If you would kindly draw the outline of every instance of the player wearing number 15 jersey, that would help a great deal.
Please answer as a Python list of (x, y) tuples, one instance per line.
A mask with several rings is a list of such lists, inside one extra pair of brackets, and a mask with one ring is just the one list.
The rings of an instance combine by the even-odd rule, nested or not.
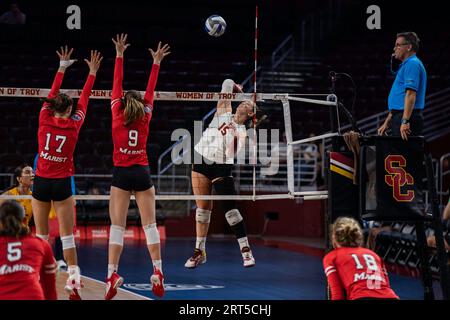
[(126, 227), (126, 220), (131, 194), (134, 192), (147, 242), (147, 247), (153, 263), (153, 273), (150, 279), (153, 293), (161, 298), (164, 294), (164, 288), (160, 247), (160, 238), (156, 223), (155, 210), (155, 189), (151, 181), (146, 150), (149, 127), (153, 109), (153, 98), (161, 61), (170, 53), (168, 44), (162, 47), (159, 42), (156, 52), (149, 50), (153, 58), (153, 64), (143, 99), (139, 91), (129, 91), (123, 96), (122, 82), (123, 78), (123, 53), (130, 44), (126, 44), (127, 34), (122, 34), (112, 39), (116, 49), (116, 56), (111, 104), (112, 118), (112, 132), (114, 148), (113, 160), (114, 164), (112, 184), (110, 194), (110, 205), (109, 209), (111, 222), (109, 239), (108, 270), (106, 282), (105, 299), (110, 300), (117, 294), (117, 288), (125, 281), (118, 275), (118, 266), (123, 247), (124, 232)]
[(66, 47), (57, 53), (60, 58), (60, 65), (49, 94), (41, 109), (39, 117), (38, 142), (38, 154), (36, 174), (32, 195), (32, 206), (36, 227), (36, 236), (48, 241), (49, 231), (48, 216), (53, 203), (58, 219), (64, 257), (67, 262), (69, 275), (65, 288), (71, 300), (77, 300), (81, 299), (78, 291), (81, 287), (80, 271), (78, 265), (73, 229), (74, 214), (74, 198), (72, 197), (71, 178), (73, 174), (73, 155), (79, 132), (85, 117), (89, 98), (102, 58), (97, 51), (91, 51), (90, 60), (84, 59), (89, 67), (89, 74), (74, 112), (72, 112), (73, 102), (72, 98), (59, 92), (66, 68), (76, 61), (70, 59), (73, 49)]
[[(217, 103), (216, 112), (208, 127), (204, 132), (200, 140), (194, 147), (194, 162), (191, 173), (193, 193), (197, 195), (211, 195), (214, 190), (217, 195), (236, 195), (234, 180), (232, 174), (233, 164), (236, 156), (242, 161), (245, 156), (245, 142), (247, 134), (247, 128), (255, 128), (267, 117), (253, 101), (245, 100), (238, 105), (234, 114), (230, 99), (220, 99)], [(196, 199), (196, 242), (193, 254), (185, 263), (186, 268), (192, 269), (207, 262), (206, 247), (206, 240), (210, 224), (213, 201)], [(234, 200), (225, 200), (218, 203), (225, 215), (227, 221), (235, 235), (242, 255), (244, 267), (254, 267), (256, 262), (253, 256), (248, 239), (244, 220)], [(222, 84), (221, 94), (228, 95), (234, 92), (242, 92), (242, 87), (230, 79), (225, 79)]]
[(344, 217), (339, 217), (333, 224), (331, 228), (331, 237), (334, 249), (323, 258), (323, 265), (325, 273), (327, 277), (329, 292), (329, 299), (334, 300), (381, 299), (398, 299), (398, 297), (390, 287), (388, 275), (383, 262), (379, 256), (374, 252), (368, 249), (361, 247), (363, 240), (363, 233), (357, 221), (352, 218)]

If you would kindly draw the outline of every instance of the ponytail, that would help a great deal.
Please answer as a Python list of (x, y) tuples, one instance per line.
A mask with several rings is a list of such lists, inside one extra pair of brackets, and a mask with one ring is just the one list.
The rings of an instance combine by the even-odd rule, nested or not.
[(0, 221), (1, 225), (0, 230), (0, 236), (7, 236), (14, 237), (18, 238), (26, 235), (30, 233), (28, 226), (24, 225), (22, 221), (24, 217), (24, 209), (20, 204), (15, 201), (6, 201), (0, 205)]
[(354, 219), (350, 217), (340, 217), (332, 224), (331, 231), (331, 238), (335, 240), (340, 246), (345, 247), (357, 247), (362, 246), (364, 237), (362, 230), (358, 222)]
[(59, 113), (61, 114), (66, 112), (69, 107), (73, 105), (73, 99), (67, 95), (62, 93), (61, 93), (56, 96), (57, 97), (51, 98), (45, 98), (41, 99), (41, 101), (49, 104), (50, 109), (54, 112)]
[[(269, 121), (268, 118), (267, 114), (262, 111), (257, 105), (256, 107), (256, 113), (253, 117), (249, 117), (245, 123), (245, 125), (247, 129), (251, 128), (255, 128), (259, 126), (261, 124)], [(256, 118), (256, 121), (254, 121), (254, 118)]]
[(136, 121), (141, 119), (145, 117), (144, 105), (140, 93), (136, 91), (132, 90), (127, 92), (122, 100), (124, 108), (124, 114), (125, 120), (124, 125), (127, 126)]

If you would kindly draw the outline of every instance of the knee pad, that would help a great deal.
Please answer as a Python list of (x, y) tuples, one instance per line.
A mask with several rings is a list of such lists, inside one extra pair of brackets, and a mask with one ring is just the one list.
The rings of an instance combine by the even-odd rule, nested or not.
[(75, 241), (74, 236), (73, 234), (69, 234), (71, 235), (63, 236), (61, 238), (62, 246), (63, 250), (72, 249), (70, 248), (75, 248)]
[(225, 216), (227, 221), (230, 226), (234, 226), (243, 220), (243, 218), (238, 209), (233, 209), (227, 212), (226, 212)]
[(48, 241), (49, 239), (49, 235), (47, 234), (48, 235), (37, 234), (36, 232), (36, 237), (37, 237), (44, 240)]
[[(233, 177), (224, 177), (214, 180), (213, 184), (214, 190), (217, 195), (236, 195), (234, 181)], [(235, 200), (222, 200), (219, 202), (224, 212), (227, 212), (231, 210), (236, 208)]]
[(233, 177), (229, 176), (228, 177), (224, 177), (218, 178), (213, 181), (213, 186), (216, 194), (219, 195), (235, 195), (236, 193), (235, 188), (234, 181)]
[(211, 212), (212, 211), (199, 208), (197, 208), (196, 211), (196, 220), (197, 222), (205, 224), (210, 223)]
[(157, 224), (155, 223), (144, 226), (143, 225), (144, 232), (146, 237), (147, 245), (158, 244), (160, 243), (160, 236), (159, 232), (157, 228)]
[(111, 225), (110, 228), (109, 242), (110, 246), (111, 244), (123, 246), (124, 233), (125, 229), (125, 228), (122, 227), (117, 225)]

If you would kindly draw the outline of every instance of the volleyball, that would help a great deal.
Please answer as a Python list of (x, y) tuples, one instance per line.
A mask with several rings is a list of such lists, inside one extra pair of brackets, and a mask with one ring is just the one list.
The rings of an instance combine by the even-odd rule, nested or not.
[(214, 37), (218, 37), (224, 34), (226, 27), (226, 23), (224, 19), (220, 16), (216, 15), (210, 15), (205, 22), (205, 31), (210, 35)]

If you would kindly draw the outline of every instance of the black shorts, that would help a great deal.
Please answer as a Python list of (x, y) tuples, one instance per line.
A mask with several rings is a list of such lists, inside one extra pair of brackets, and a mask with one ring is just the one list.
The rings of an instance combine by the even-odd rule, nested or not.
[(134, 165), (129, 167), (114, 167), (113, 171), (112, 186), (128, 191), (144, 191), (150, 189), (153, 185), (150, 174), (150, 170), (148, 166), (138, 165)]
[(200, 164), (193, 164), (192, 167), (192, 171), (202, 174), (208, 178), (211, 181), (216, 180), (214, 179), (225, 177), (232, 176), (232, 172), (233, 166), (232, 164), (221, 164), (215, 163), (207, 164), (202, 161), (202, 163)]
[(46, 202), (55, 201), (62, 201), (67, 199), (72, 196), (72, 192), (71, 177), (61, 178), (46, 178), (35, 176), (33, 185), (32, 196), (36, 199), (40, 201)]
[[(414, 109), (409, 120), (410, 120), (410, 124), (411, 136), (419, 136), (423, 134), (423, 122), (424, 120), (423, 115), (423, 111), (419, 109)], [(389, 125), (389, 135), (394, 136), (400, 136), (400, 129), (401, 123), (403, 116), (403, 110), (391, 110), (392, 116), (391, 121)]]

